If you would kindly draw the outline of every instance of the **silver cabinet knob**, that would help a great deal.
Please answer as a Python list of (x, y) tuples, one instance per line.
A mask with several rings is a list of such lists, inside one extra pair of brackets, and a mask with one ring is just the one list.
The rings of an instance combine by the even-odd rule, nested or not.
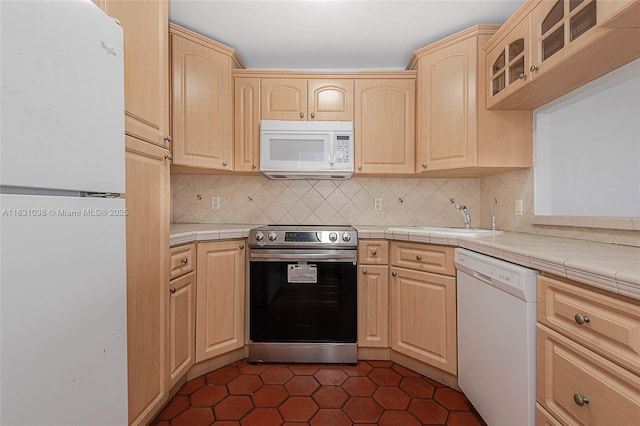
[(358, 167), (358, 170), (362, 170), (362, 166), (360, 164)]
[(371, 253), (373, 255), (371, 256), (376, 256), (377, 254), (377, 249), (373, 249)]
[(164, 137), (164, 141), (171, 143), (172, 142), (172, 138), (169, 134), (168, 136)]
[(577, 313), (574, 315), (574, 319), (576, 322), (577, 323), (581, 325), (585, 323), (589, 323), (590, 322), (590, 318), (586, 315), (580, 314), (581, 313)]
[(255, 163), (251, 165), (252, 170), (253, 169), (256, 169), (257, 167), (257, 166)]
[(313, 113), (310, 114), (311, 118), (315, 118), (315, 113), (311, 112)]
[(362, 273), (365, 275), (368, 273), (366, 269), (363, 269)]
[(304, 113), (302, 112), (301, 111), (299, 115), (301, 119), (302, 118), (304, 117)]
[(184, 259), (183, 257), (180, 261), (181, 264), (186, 264), (188, 263), (188, 259), (186, 256)]
[(528, 76), (524, 73), (522, 73), (519, 75), (519, 79), (525, 80), (527, 77)]
[(573, 396), (574, 400), (577, 405), (582, 406), (586, 404), (589, 404), (589, 398), (586, 396), (575, 393)]
[(427, 168), (427, 164), (423, 162), (421, 165), (422, 168)]
[(245, 248), (245, 245), (244, 244), (240, 244), (239, 246), (239, 250), (240, 248), (241, 250)]
[(421, 259), (422, 261), (422, 256), (421, 255), (417, 255), (416, 258), (416, 260), (420, 261)]
[(397, 275), (397, 271), (396, 273), (395, 271), (390, 274), (394, 277), (398, 276)]
[(540, 69), (537, 66), (533, 65), (531, 65), (529, 70), (532, 72), (536, 72)]
[(171, 160), (173, 159), (172, 154), (167, 154), (163, 157), (166, 159)]
[(176, 292), (176, 288), (172, 287), (170, 289), (170, 293), (173, 294)]
[(224, 167), (227, 167), (228, 165), (228, 161), (225, 161), (222, 163)]

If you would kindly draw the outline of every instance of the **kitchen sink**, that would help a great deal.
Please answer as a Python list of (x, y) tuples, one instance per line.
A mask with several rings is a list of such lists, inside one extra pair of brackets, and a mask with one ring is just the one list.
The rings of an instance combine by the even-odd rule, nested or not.
[(488, 229), (472, 228), (439, 227), (414, 227), (410, 226), (408, 227), (389, 227), (387, 231), (396, 232), (419, 233), (430, 234), (448, 235), (455, 236), (480, 236), (501, 233), (501, 231), (493, 231)]

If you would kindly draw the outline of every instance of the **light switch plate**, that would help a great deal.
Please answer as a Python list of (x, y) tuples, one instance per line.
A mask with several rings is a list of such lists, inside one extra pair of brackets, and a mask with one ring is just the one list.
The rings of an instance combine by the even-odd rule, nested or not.
[(518, 216), (522, 216), (523, 214), (523, 200), (521, 199), (517, 199), (519, 200), (515, 200), (515, 215)]

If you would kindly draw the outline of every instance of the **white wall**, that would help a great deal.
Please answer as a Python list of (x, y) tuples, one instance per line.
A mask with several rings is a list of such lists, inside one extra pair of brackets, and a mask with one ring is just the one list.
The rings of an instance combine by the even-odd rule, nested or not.
[(534, 112), (534, 139), (535, 215), (596, 216), (615, 216), (640, 217), (640, 59), (629, 64), (539, 109)]

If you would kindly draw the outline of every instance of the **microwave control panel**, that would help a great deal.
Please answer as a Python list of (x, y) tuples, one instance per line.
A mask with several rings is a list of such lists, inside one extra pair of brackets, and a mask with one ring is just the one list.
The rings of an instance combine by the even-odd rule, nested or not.
[(341, 135), (337, 134), (339, 135), (335, 135), (334, 145), (335, 149), (335, 161), (339, 163), (347, 163), (352, 160), (353, 150), (353, 146), (352, 135)]

